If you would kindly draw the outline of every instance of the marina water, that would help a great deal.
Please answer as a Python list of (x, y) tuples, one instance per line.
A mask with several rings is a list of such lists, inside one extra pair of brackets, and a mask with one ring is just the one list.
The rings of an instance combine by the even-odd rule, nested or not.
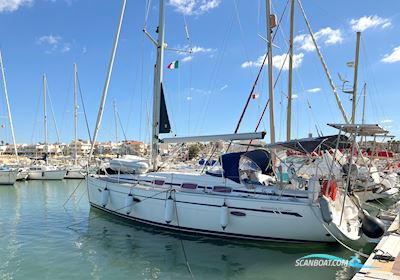
[[(187, 263), (195, 279), (350, 279), (356, 271), (349, 267), (295, 267), (296, 259), (309, 254), (330, 254), (349, 260), (354, 254), (337, 244), (298, 244), (234, 240), (171, 232), (126, 221), (90, 208), (87, 197), (85, 180), (64, 180), (62, 181), (34, 181), (18, 182), (13, 186), (0, 186), (0, 279), (192, 279)], [(64, 204), (77, 186), (77, 190), (63, 208)]]

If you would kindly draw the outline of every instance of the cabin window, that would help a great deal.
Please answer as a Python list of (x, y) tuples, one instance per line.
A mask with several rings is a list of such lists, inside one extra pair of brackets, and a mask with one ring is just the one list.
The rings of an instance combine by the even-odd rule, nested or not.
[(215, 192), (226, 193), (230, 193), (232, 192), (232, 188), (223, 186), (214, 186), (213, 191)]
[(189, 183), (182, 183), (181, 186), (181, 188), (186, 189), (193, 190), (197, 189), (198, 184), (197, 186), (197, 184)]
[(261, 177), (262, 173), (261, 169), (251, 160), (245, 157), (242, 157), (239, 162), (239, 171), (240, 181), (245, 184), (252, 184), (260, 185), (262, 180), (260, 177)]
[(161, 186), (165, 184), (165, 181), (163, 180), (154, 180), (153, 183), (154, 185)]

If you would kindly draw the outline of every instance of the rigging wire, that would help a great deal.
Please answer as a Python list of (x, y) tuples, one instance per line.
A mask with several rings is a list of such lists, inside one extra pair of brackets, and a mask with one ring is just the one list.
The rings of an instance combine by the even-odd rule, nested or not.
[[(68, 107), (70, 106), (70, 100), (72, 99), (68, 97), (70, 97), (69, 94), (71, 91), (72, 86), (73, 82), (73, 74), (71, 75), (69, 75), (68, 86), (67, 90), (67, 94), (63, 97), (65, 98), (64, 100), (61, 120), (60, 125), (61, 128), (63, 128), (65, 123), (65, 113), (68, 111), (67, 108)], [(61, 132), (62, 134), (62, 131)]]
[[(386, 119), (386, 115), (381, 103), (377, 100), (381, 100), (376, 96), (379, 92), (377, 88), (376, 82), (375, 75), (372, 69), (372, 67), (365, 67), (366, 71), (364, 69), (364, 72), (366, 72), (368, 77), (371, 77), (367, 79), (372, 81), (372, 87), (373, 91), (369, 90), (368, 96), (373, 98), (372, 99), (370, 98), (367, 99), (371, 101), (371, 108), (375, 109), (376, 117), (377, 118), (379, 118), (379, 115), (385, 119)], [(368, 60), (368, 55), (366, 49), (363, 36), (362, 38), (361, 36), (361, 42), (362, 52), (364, 56), (366, 63), (366, 65), (371, 65), (369, 58)], [(371, 82), (368, 83), (371, 84)], [(378, 119), (376, 120), (379, 121)]]
[(55, 127), (56, 135), (58, 144), (59, 143), (61, 143), (60, 140), (60, 136), (56, 120), (55, 116), (54, 111), (53, 105), (50, 92), (48, 85), (47, 83), (47, 95), (49, 99), (51, 112), (52, 114), (53, 123)]
[[(234, 7), (235, 13), (239, 28), (240, 32), (241, 41), (245, 57), (246, 57), (246, 61), (250, 61), (250, 58), (248, 50), (246, 46), (244, 38), (244, 34), (243, 27), (241, 21), (238, 7), (237, 2), (237, 0), (234, 0), (233, 3), (234, 3)], [(250, 79), (253, 75), (253, 72), (251, 67), (247, 68), (249, 69)]]
[(116, 113), (117, 119), (121, 128), (124, 138), (125, 141), (127, 141), (127, 139), (125, 131), (122, 123), (121, 120), (119, 113), (119, 112), (116, 108)]
[[(208, 90), (209, 92), (214, 88), (215, 88), (217, 78), (216, 78), (222, 63), (222, 62), (225, 52), (227, 46), (228, 38), (230, 35), (232, 31), (234, 20), (234, 16), (233, 14), (230, 23), (228, 27), (228, 31), (225, 34), (222, 45), (222, 49), (221, 54), (217, 59), (216, 63), (214, 65), (209, 82), (208, 86)], [(200, 116), (204, 117), (202, 119), (198, 119), (196, 126), (197, 127), (199, 132), (201, 131), (204, 124), (205, 118), (208, 112), (210, 99), (211, 99), (211, 94), (208, 94), (207, 96), (204, 104), (206, 105), (202, 111), (200, 115)]]
[[(234, 133), (237, 133), (239, 129), (245, 113), (247, 109), (250, 100), (252, 96), (257, 85), (257, 83), (262, 72), (262, 70), (266, 62), (267, 56), (268, 58), (268, 53), (266, 53), (262, 62), (258, 73), (247, 100), (244, 108), (238, 122), (235, 130)], [(276, 28), (279, 29), (280, 26), (285, 13), (289, 2), (289, 0), (288, 0), (285, 6), (279, 21)], [(274, 87), (275, 88), (277, 82), (286, 60), (287, 56), (286, 56), (284, 61), (282, 65), (281, 66), (278, 76), (275, 82)], [(277, 32), (275, 32), (272, 37), (272, 41), (275, 39)], [(227, 151), (228, 151), (232, 142), (228, 145)], [(268, 104), (264, 107), (268, 106), (269, 98), (267, 103)], [(265, 112), (265, 107), (264, 109)]]
[(146, 30), (149, 16), (151, 4), (151, 0), (147, 0), (147, 6), (145, 12), (145, 18), (144, 23), (143, 30)]
[[(141, 35), (142, 36), (140, 46), (140, 68), (137, 69), (138, 73), (140, 70), (140, 88), (139, 92), (140, 96), (139, 119), (139, 141), (143, 140), (142, 139), (142, 123), (143, 115), (142, 117), (143, 111), (143, 88), (144, 66), (144, 51), (145, 35), (143, 31)], [(144, 25), (143, 29), (146, 29), (149, 15), (149, 11), (150, 5), (151, 0), (148, 0), (145, 6), (145, 16)], [(125, 128), (126, 131), (129, 131), (129, 128), (131, 120), (131, 117), (132, 113), (136, 110), (129, 110), (128, 116)], [(133, 108), (133, 102), (134, 98), (132, 97), (129, 104), (129, 108)], [(137, 72), (135, 76), (136, 78), (137, 76)]]
[[(192, 64), (190, 60), (188, 63), (189, 67), (189, 76), (188, 97), (187, 95), (186, 100), (188, 103), (188, 107), (187, 105), (188, 111), (188, 120), (187, 131), (188, 129), (187, 135), (190, 135), (191, 125), (191, 113), (192, 97), (191, 92), (192, 86), (193, 62)], [(193, 48), (193, 44), (191, 38), (189, 30), (186, 16), (183, 13), (184, 28), (186, 40), (188, 41), (189, 51), (190, 49), (189, 53), (192, 53)], [(179, 74), (179, 83), (178, 87), (179, 91), (179, 96), (180, 100), (182, 99), (181, 92), (180, 71)]]
[[(322, 134), (322, 132), (319, 124), (317, 119), (316, 119), (314, 114), (308, 97), (306, 97), (307, 101), (307, 107), (309, 110), (309, 117), (311, 117), (312, 118), (314, 123), (315, 123), (315, 127), (318, 135)], [(305, 92), (304, 84), (298, 71), (294, 68), (297, 78), (300, 82), (300, 85), (302, 89), (302, 92)], [(283, 40), (287, 48), (289, 46), (287, 42), (286, 37), (284, 33), (283, 28), (280, 28), (280, 31), (282, 36), (284, 40)], [(285, 65), (287, 59), (290, 54), (290, 52), (288, 51), (285, 57), (282, 65)], [(278, 74), (277, 81), (281, 73), (283, 69), (283, 67), (282, 66)], [(324, 95), (324, 96), (327, 100), (327, 96)], [(310, 126), (308, 130), (310, 131)], [(289, 2), (288, 0), (287, 5)], [(296, 128), (299, 129), (299, 127)], [(298, 112), (298, 107), (297, 110)]]
[(86, 111), (84, 103), (83, 94), (81, 87), (80, 81), (79, 78), (78, 73), (76, 73), (77, 77), (78, 86), (81, 102), (84, 115), (85, 119), (85, 121), (89, 138), (90, 143), (92, 143), (92, 136), (91, 136), (89, 123), (87, 117)]
[(30, 142), (31, 143), (33, 143), (33, 139), (35, 136), (36, 129), (36, 125), (38, 121), (39, 107), (41, 99), (42, 93), (41, 95), (41, 90), (39, 90), (39, 97), (37, 99), (37, 103), (35, 116), (33, 120), (32, 131)]

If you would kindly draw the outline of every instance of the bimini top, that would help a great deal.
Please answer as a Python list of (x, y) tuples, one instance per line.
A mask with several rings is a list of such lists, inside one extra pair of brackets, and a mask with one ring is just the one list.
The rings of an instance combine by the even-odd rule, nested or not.
[(330, 126), (346, 133), (352, 134), (356, 133), (358, 137), (359, 136), (386, 136), (389, 132), (377, 124), (327, 124)]
[(249, 159), (261, 169), (263, 174), (272, 174), (272, 168), (270, 163), (271, 157), (268, 151), (260, 149), (251, 151), (247, 152), (228, 153), (221, 156), (220, 160), (223, 170), (223, 176), (235, 182), (240, 183), (239, 172), (239, 163), (241, 158), (245, 157)]
[(311, 153), (317, 150), (324, 150), (335, 149), (339, 140), (338, 148), (349, 148), (350, 146), (349, 140), (347, 136), (343, 135), (329, 135), (331, 136), (316, 137), (312, 138), (308, 138), (293, 140), (286, 142), (279, 142), (274, 144), (268, 145), (268, 148), (284, 147), (289, 149), (298, 151), (304, 153)]

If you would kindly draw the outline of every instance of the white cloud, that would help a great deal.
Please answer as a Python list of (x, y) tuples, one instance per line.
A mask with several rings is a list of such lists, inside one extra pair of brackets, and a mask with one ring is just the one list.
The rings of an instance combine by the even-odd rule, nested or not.
[(50, 34), (52, 35), (45, 35), (40, 37), (37, 41), (38, 44), (43, 46), (46, 47), (45, 53), (50, 54), (50, 53), (58, 51), (64, 53), (69, 52), (71, 49), (71, 44), (67, 42), (64, 42), (63, 38), (58, 35), (54, 35)]
[(366, 30), (366, 29), (373, 28), (380, 26), (382, 28), (386, 28), (392, 25), (390, 20), (386, 18), (382, 18), (376, 15), (372, 15), (374, 16), (364, 16), (358, 19), (351, 19), (350, 22), (351, 27), (353, 31), (360, 31), (362, 32)]
[(61, 36), (55, 35), (57, 36), (49, 35), (44, 35), (38, 39), (38, 43), (41, 44), (57, 45), (62, 40)]
[(174, 7), (177, 12), (186, 15), (199, 15), (207, 12), (210, 10), (217, 8), (221, 2), (221, 0), (169, 0), (169, 4)]
[(193, 58), (193, 56), (187, 56), (182, 59), (181, 60), (182, 63), (184, 63), (192, 60)]
[(226, 84), (220, 88), (220, 91), (222, 91), (226, 89), (227, 87), (228, 89), (228, 85)]
[(192, 100), (192, 98), (193, 97), (189, 96), (187, 97), (186, 98), (187, 102), (188, 101)]
[(24, 6), (28, 6), (33, 4), (33, 0), (0, 0), (0, 13), (3, 12), (11, 12), (16, 11), (19, 7)]
[[(195, 46), (191, 47), (188, 45), (186, 45), (182, 47), (180, 46), (175, 47), (174, 49), (178, 50), (178, 54), (184, 56), (186, 56), (180, 60), (184, 63), (194, 59), (194, 56), (200, 54), (211, 54), (217, 51), (216, 50), (216, 49), (211, 48), (207, 48), (199, 46)], [(184, 51), (179, 51), (181, 50), (186, 50)]]
[[(288, 70), (289, 68), (289, 59), (286, 54), (281, 54), (283, 55), (277, 55), (273, 56), (273, 66), (277, 68), (277, 69)], [(259, 67), (261, 66), (264, 59), (265, 55), (262, 56), (258, 57), (259, 58), (255, 61), (247, 61), (241, 64), (242, 69), (243, 68), (254, 67)], [(293, 68), (298, 68), (301, 64), (303, 60), (304, 56), (303, 52), (298, 54), (294, 54), (293, 57)], [(267, 64), (267, 59), (266, 62)]]
[(391, 123), (394, 121), (390, 119), (384, 119), (386, 120), (382, 120), (381, 123)]
[(315, 93), (321, 91), (321, 88), (316, 87), (318, 88), (313, 88), (306, 90), (307, 92), (311, 93)]
[(87, 52), (87, 48), (88, 47), (84, 46), (82, 48), (82, 54), (86, 54)]
[(197, 46), (194, 46), (191, 50), (192, 53), (203, 53), (212, 52), (213, 50), (214, 49), (201, 47)]
[[(332, 29), (331, 27), (327, 27), (321, 29), (315, 33), (314, 32), (314, 36), (317, 41), (321, 41), (326, 45), (333, 45), (341, 43), (343, 40), (342, 33), (340, 29)], [(315, 50), (315, 48), (314, 44), (310, 35), (306, 34), (302, 34), (295, 36), (294, 41), (294, 43), (301, 49), (308, 52)]]
[(71, 48), (69, 43), (65, 43), (61, 49), (60, 51), (64, 53), (67, 52), (68, 52), (72, 49)]
[(399, 62), (400, 60), (400, 46), (396, 47), (395, 47), (390, 54), (385, 54), (381, 61), (387, 63), (392, 63)]
[(298, 95), (296, 94), (292, 94), (292, 99), (297, 99), (298, 97)]

